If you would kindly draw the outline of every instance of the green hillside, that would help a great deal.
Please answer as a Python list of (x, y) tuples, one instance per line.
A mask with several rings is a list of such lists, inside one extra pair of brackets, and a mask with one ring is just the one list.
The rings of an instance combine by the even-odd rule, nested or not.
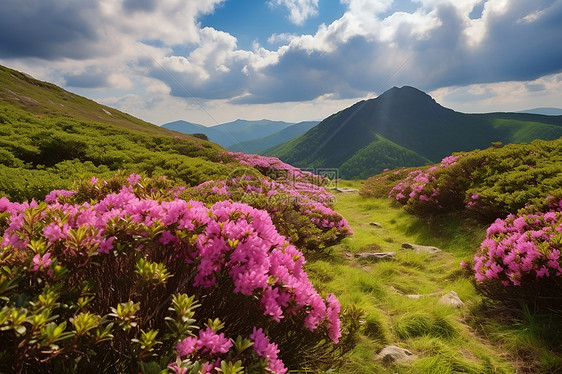
[(131, 172), (145, 172), (152, 175), (162, 175), (190, 184), (197, 184), (214, 176), (227, 175), (231, 170), (217, 162), (219, 154), (225, 150), (213, 143), (158, 127), (126, 114), (66, 91), (52, 84), (39, 81), (16, 71), (0, 66), (0, 194), (13, 200), (42, 199), (50, 190), (69, 187), (73, 181), (84, 175), (109, 176), (120, 170)]
[[(562, 136), (562, 116), (551, 116), (509, 113), (469, 114), (460, 113), (444, 107), (435, 102), (430, 96), (412, 87), (392, 88), (377, 98), (360, 102), (323, 120), (319, 125), (298, 137), (267, 151), (268, 155), (279, 157), (284, 161), (300, 167), (336, 167), (341, 168), (361, 150), (378, 140), (379, 136), (416, 153), (421, 157), (417, 165), (424, 165), (423, 158), (436, 162), (453, 152), (489, 147), (491, 142), (499, 141), (509, 143), (529, 142), (537, 138), (551, 140)], [(371, 158), (359, 157), (364, 160), (363, 168), (377, 169), (381, 160), (393, 158), (383, 153), (386, 147), (376, 152), (369, 151)], [(340, 170), (341, 174), (351, 177), (359, 177), (357, 172)], [(384, 167), (404, 166), (390, 162)]]
[(153, 134), (168, 135), (181, 135), (175, 132), (154, 125), (112, 108), (97, 103), (91, 100), (67, 91), (53, 84), (37, 80), (28, 75), (0, 65), (0, 101), (35, 115), (43, 116), (73, 118), (73, 119), (111, 124), (124, 128)]
[(381, 137), (377, 135), (378, 139), (358, 151), (340, 166), (340, 177), (347, 179), (355, 177), (362, 179), (366, 179), (373, 175), (381, 173), (384, 169), (393, 169), (402, 166), (412, 166), (430, 163), (430, 160), (410, 150)]

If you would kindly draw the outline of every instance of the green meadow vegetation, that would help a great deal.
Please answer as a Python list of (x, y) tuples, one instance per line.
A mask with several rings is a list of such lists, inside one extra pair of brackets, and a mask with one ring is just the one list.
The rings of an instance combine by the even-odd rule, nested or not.
[(228, 175), (230, 171), (227, 167), (218, 163), (219, 154), (225, 151), (220, 146), (200, 139), (167, 135), (149, 134), (134, 130), (130, 130), (111, 124), (54, 116), (36, 116), (6, 103), (0, 103), (0, 194), (14, 200), (21, 201), (33, 198), (41, 199), (53, 189), (69, 188), (73, 181), (84, 176), (108, 177), (120, 170), (131, 172), (143, 172), (156, 176), (161, 175), (192, 185), (196, 185), (208, 179)]
[[(342, 372), (352, 373), (551, 373), (562, 368), (561, 336), (562, 318), (552, 314), (536, 313), (524, 308), (507, 309), (499, 307), (476, 291), (471, 275), (460, 267), (459, 262), (470, 260), (484, 238), (486, 225), (460, 214), (449, 215), (432, 223), (412, 215), (387, 199), (361, 196), (355, 193), (337, 194), (336, 210), (345, 216), (354, 234), (333, 248), (329, 256), (309, 263), (307, 269), (314, 282), (336, 294), (344, 308), (354, 308), (360, 328), (360, 336)], [(416, 360), (402, 364), (386, 364), (373, 358), (386, 345), (394, 345), (405, 348), (418, 356)], [(396, 259), (370, 263), (353, 256), (358, 253), (379, 252), (396, 252)], [(402, 243), (414, 243), (442, 248), (443, 252), (431, 255), (400, 249)], [(459, 308), (438, 304), (439, 298), (454, 290), (465, 305)], [(349, 182), (343, 181), (344, 186), (360, 188), (365, 184), (359, 181)], [(425, 295), (417, 299), (406, 295)], [(370, 222), (378, 222), (382, 227), (373, 226)]]
[[(547, 209), (558, 209), (562, 193), (562, 139), (503, 146), (453, 154), (437, 165), (389, 170), (365, 180), (338, 181), (333, 201), (325, 189), (325, 181), (271, 158), (224, 154), (225, 149), (203, 139), (163, 129), (12, 70), (0, 67), (0, 227), (4, 239), (0, 252), (0, 335), (0, 371), (44, 369), (52, 352), (53, 371), (69, 373), (96, 366), (103, 372), (122, 371), (196, 373), (212, 367), (226, 373), (284, 373), (288, 368), (290, 373), (517, 373), (554, 373), (562, 371), (562, 313), (560, 308), (541, 308), (521, 296), (512, 284), (501, 289), (520, 297), (503, 304), (500, 294), (482, 292), (497, 286), (493, 272), (480, 274), (484, 281), (477, 281), (471, 264), (477, 254), (488, 254), (490, 239), (502, 244), (514, 234), (533, 239), (541, 252), (555, 263), (562, 242), (558, 236), (524, 231), (533, 224), (560, 223), (560, 210), (542, 215)], [(373, 140), (343, 163), (353, 175), (369, 176), (383, 167), (381, 163), (365, 169), (359, 166), (382, 151), (390, 161), (425, 163), (427, 158), (375, 134)], [(533, 128), (525, 115), (505, 121), (500, 114), (485, 121), (510, 133), (508, 137), (524, 141), (539, 129), (557, 134), (558, 124), (538, 124)], [(260, 279), (241, 271), (243, 260), (233, 266), (227, 256), (214, 253), (217, 248), (230, 253), (243, 247), (255, 256), (248, 268), (266, 260), (283, 264), (292, 271), (267, 268)], [(416, 357), (404, 364), (377, 360), (377, 354), (388, 344), (406, 348)], [(443, 251), (431, 254), (401, 248), (403, 243), (438, 247)], [(464, 304), (459, 308), (438, 301), (453, 290)], [(371, 261), (360, 254), (395, 252), (394, 259)], [(552, 269), (549, 277), (556, 292), (560, 278)], [(252, 170), (251, 176), (232, 173), (238, 167)], [(296, 189), (287, 176), (297, 177), (301, 190)], [(186, 286), (183, 274), (198, 280)], [(298, 298), (305, 292), (315, 303)], [(161, 302), (151, 304), (151, 291)], [(106, 292), (118, 283), (118, 293)]]

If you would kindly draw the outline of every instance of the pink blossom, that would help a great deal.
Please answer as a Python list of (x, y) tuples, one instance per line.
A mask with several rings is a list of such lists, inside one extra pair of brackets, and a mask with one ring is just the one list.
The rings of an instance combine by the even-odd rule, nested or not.
[(66, 237), (66, 236), (63, 232), (63, 231), (57, 222), (51, 222), (43, 229), (43, 233), (47, 239), (51, 242), (53, 242)]
[(197, 348), (198, 339), (195, 337), (188, 337), (176, 344), (176, 349), (179, 357), (184, 357), (194, 352)]
[[(197, 342), (198, 349), (208, 350), (212, 355), (219, 353), (226, 353), (231, 348), (233, 344), (231, 340), (225, 337), (224, 333), (218, 334), (209, 327), (204, 330), (199, 330), (199, 338)], [(190, 349), (190, 346), (186, 347)]]
[(71, 196), (77, 192), (73, 190), (68, 191), (66, 190), (53, 190), (45, 197), (45, 201), (49, 203), (52, 203), (57, 201), (59, 196), (67, 197)]
[(277, 374), (285, 374), (287, 370), (282, 362), (278, 357), (279, 349), (275, 343), (271, 343), (261, 328), (257, 329), (258, 328), (254, 327), (252, 332), (249, 337), (252, 342), (254, 343), (253, 348), (257, 355), (267, 360), (269, 370)]
[(47, 268), (51, 265), (51, 261), (52, 262), (50, 258), (51, 254), (47, 253), (42, 256), (40, 254), (36, 254), (33, 258), (32, 261), (33, 263), (32, 270), (36, 272)]
[(137, 174), (134, 173), (130, 175), (127, 180), (128, 184), (132, 186), (137, 184), (141, 179), (141, 176)]

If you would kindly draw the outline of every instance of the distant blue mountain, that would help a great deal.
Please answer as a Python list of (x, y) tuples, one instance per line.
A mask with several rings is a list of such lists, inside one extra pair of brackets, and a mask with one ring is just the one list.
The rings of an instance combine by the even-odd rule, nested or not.
[(207, 135), (210, 141), (216, 142), (224, 147), (228, 147), (238, 143), (268, 136), (295, 124), (281, 121), (260, 120), (256, 121), (240, 120), (209, 127), (181, 120), (164, 124), (161, 127), (188, 134), (199, 133)]
[(536, 108), (520, 111), (517, 113), (521, 113), (540, 114), (545, 115), (558, 116), (562, 115), (562, 109), (560, 108), (544, 107), (540, 107), (542, 108)]
[(228, 149), (234, 152), (242, 152), (252, 154), (256, 154), (287, 141), (304, 133), (319, 123), (319, 121), (305, 121), (290, 126), (273, 134), (263, 137), (235, 144), (228, 147)]

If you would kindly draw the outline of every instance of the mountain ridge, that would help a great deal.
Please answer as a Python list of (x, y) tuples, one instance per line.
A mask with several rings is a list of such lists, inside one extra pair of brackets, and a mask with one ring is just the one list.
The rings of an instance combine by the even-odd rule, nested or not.
[(199, 133), (207, 135), (210, 140), (223, 146), (228, 147), (235, 144), (271, 135), (290, 126), (295, 124), (283, 121), (276, 121), (264, 119), (260, 120), (247, 120), (237, 119), (237, 120), (213, 126), (206, 126), (181, 120), (170, 122), (163, 125), (160, 127), (177, 131), (188, 134)]
[(234, 144), (228, 147), (228, 149), (234, 152), (255, 153), (260, 153), (266, 149), (274, 147), (299, 135), (307, 131), (318, 124), (320, 121), (304, 121), (292, 125), (270, 135), (263, 137), (245, 141)]
[[(361, 101), (326, 118), (315, 127), (296, 138), (266, 151), (267, 155), (279, 157), (283, 161), (299, 167), (325, 168), (340, 168), (360, 150), (379, 140), (378, 136), (433, 162), (437, 162), (446, 156), (454, 152), (486, 148), (493, 142), (514, 143), (527, 142), (538, 138), (548, 140), (555, 139), (562, 136), (562, 116), (550, 116), (522, 113), (502, 113), (466, 114), (444, 107), (438, 103), (429, 95), (411, 86), (393, 87), (376, 98)], [(381, 166), (373, 167), (380, 155), (383, 159), (386, 155), (374, 153), (371, 160), (365, 160), (364, 169), (375, 174), (387, 167)], [(346, 178), (358, 177), (357, 173), (340, 170), (341, 175)], [(406, 166), (393, 161), (388, 163), (388, 167)], [(420, 157), (414, 157), (410, 160), (418, 159), (421, 163)]]

